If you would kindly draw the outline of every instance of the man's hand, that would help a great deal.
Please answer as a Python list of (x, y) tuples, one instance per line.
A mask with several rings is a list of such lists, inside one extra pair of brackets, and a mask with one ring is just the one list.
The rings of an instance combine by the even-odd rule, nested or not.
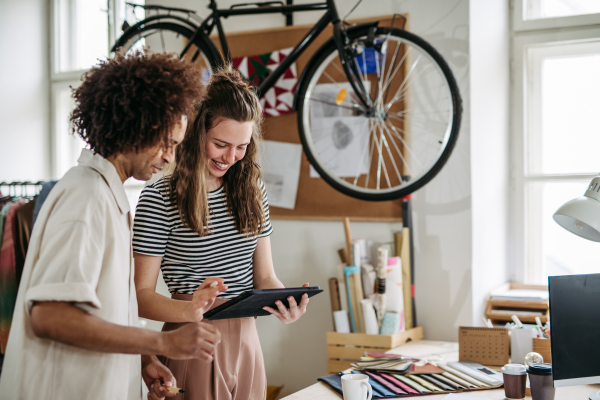
[(142, 356), (142, 377), (149, 391), (148, 395), (148, 399), (155, 400), (160, 400), (166, 397), (173, 397), (178, 394), (167, 390), (162, 386), (176, 386), (176, 380), (169, 369), (158, 360), (153, 354), (152, 356)]
[(189, 302), (187, 317), (190, 322), (198, 322), (202, 320), (205, 312), (210, 309), (219, 293), (226, 291), (228, 287), (224, 285), (224, 278), (207, 278), (198, 288), (193, 295), (192, 301)]
[(209, 362), (213, 360), (213, 354), (217, 345), (221, 340), (221, 333), (213, 326), (203, 322), (190, 323), (176, 330), (168, 332), (163, 332), (164, 355), (172, 359), (200, 359)]

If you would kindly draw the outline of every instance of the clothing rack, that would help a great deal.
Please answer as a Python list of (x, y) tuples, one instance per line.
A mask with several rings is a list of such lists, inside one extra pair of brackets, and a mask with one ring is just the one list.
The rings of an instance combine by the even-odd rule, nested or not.
[[(0, 192), (3, 195), (24, 197), (29, 196), (27, 188), (32, 186), (35, 187), (35, 195), (39, 194), (42, 188), (44, 181), (30, 182), (32, 181), (16, 181), (10, 182), (2, 181), (0, 184)], [(2, 190), (3, 186), (9, 189), (5, 194)]]
[(35, 182), (29, 181), (15, 181), (11, 182), (1, 181), (0, 186), (0, 353), (4, 354), (6, 347), (19, 284), (24, 267), (35, 215), (39, 212), (42, 201), (40, 201), (42, 189), (46, 184), (42, 181)]

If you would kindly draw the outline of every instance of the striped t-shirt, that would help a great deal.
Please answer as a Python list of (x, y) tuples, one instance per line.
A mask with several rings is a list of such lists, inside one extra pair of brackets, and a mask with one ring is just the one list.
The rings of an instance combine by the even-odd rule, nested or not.
[(266, 190), (262, 182), (263, 204), (266, 219), (265, 230), (259, 235), (248, 239), (235, 228), (233, 217), (227, 211), (226, 195), (223, 187), (208, 193), (208, 202), (210, 210), (210, 225), (211, 233), (203, 237), (183, 225), (175, 203), (168, 198), (165, 186), (165, 177), (143, 189), (136, 209), (134, 225), (133, 251), (142, 254), (162, 257), (161, 271), (171, 294), (192, 294), (205, 279), (211, 277), (223, 277), (229, 290), (219, 295), (220, 298), (234, 298), (245, 291), (253, 289), (253, 256), (257, 243), (257, 238), (272, 234)]

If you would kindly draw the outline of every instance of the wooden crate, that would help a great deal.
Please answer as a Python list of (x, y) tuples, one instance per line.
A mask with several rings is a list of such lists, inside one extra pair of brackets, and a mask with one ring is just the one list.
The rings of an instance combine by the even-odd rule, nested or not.
[(510, 282), (493, 291), (488, 298), (485, 316), (491, 320), (493, 324), (503, 324), (507, 322), (512, 322), (511, 318), (513, 314), (509, 312), (503, 313), (491, 313), (491, 310), (513, 310), (543, 312), (543, 315), (517, 315), (521, 322), (529, 324), (536, 324), (535, 317), (539, 316), (542, 323), (546, 323), (549, 318), (549, 301), (536, 302), (532, 301), (525, 302), (511, 301), (507, 300), (491, 299), (491, 295), (502, 293), (510, 289), (521, 289), (548, 290), (548, 286), (542, 285), (532, 285)]
[(327, 332), (326, 343), (327, 341), (327, 369), (330, 374), (337, 373), (351, 367), (351, 363), (359, 360), (362, 355), (366, 352), (386, 352), (407, 342), (413, 340), (419, 340), (423, 338), (423, 327), (417, 327), (400, 333), (391, 335), (377, 335), (353, 333), (347, 333)]
[(551, 363), (551, 339), (541, 338), (533, 338), (533, 351), (539, 353), (543, 358), (545, 363)]

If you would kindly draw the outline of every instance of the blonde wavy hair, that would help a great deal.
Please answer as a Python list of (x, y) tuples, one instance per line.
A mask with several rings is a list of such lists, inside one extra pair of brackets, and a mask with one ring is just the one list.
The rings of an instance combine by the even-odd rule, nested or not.
[(263, 206), (261, 186), (262, 170), (259, 164), (259, 145), (261, 138), (262, 109), (258, 97), (239, 72), (230, 65), (225, 65), (211, 75), (202, 100), (196, 110), (194, 122), (188, 127), (185, 138), (175, 151), (175, 163), (168, 181), (167, 189), (169, 198), (176, 203), (181, 218), (185, 226), (203, 236), (210, 234), (210, 211), (208, 203), (207, 175), (208, 171), (206, 151), (207, 134), (220, 118), (230, 119), (240, 122), (254, 122), (252, 136), (243, 158), (232, 165), (222, 178), (227, 201), (228, 211), (233, 218), (236, 229), (249, 238), (264, 232), (266, 219)]

